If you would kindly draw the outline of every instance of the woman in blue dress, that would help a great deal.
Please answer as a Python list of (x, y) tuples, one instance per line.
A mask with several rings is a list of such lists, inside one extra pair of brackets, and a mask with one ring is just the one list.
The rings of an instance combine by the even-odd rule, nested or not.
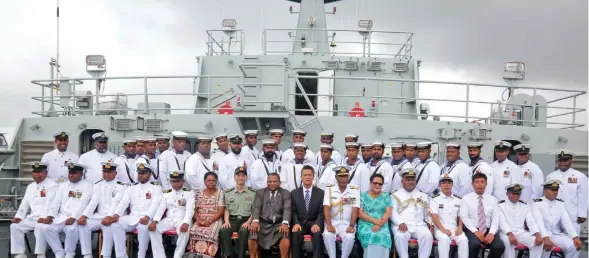
[(388, 225), (388, 221), (392, 211), (392, 204), (390, 195), (382, 191), (382, 187), (384, 182), (384, 177), (380, 174), (373, 174), (370, 178), (370, 190), (361, 194), (361, 204), (359, 212), (358, 235), (359, 240), (364, 250), (364, 258), (389, 257), (389, 255), (392, 244), (391, 234)]

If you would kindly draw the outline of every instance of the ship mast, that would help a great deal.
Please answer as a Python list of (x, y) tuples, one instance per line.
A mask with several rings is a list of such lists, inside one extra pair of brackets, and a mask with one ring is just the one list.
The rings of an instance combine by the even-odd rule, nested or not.
[(296, 42), (293, 47), (293, 51), (295, 54), (316, 53), (330, 53), (328, 35), (326, 29), (326, 20), (325, 3), (336, 2), (340, 0), (290, 0), (288, 1), (299, 3), (300, 7), (298, 14), (298, 20), (296, 33), (294, 35)]

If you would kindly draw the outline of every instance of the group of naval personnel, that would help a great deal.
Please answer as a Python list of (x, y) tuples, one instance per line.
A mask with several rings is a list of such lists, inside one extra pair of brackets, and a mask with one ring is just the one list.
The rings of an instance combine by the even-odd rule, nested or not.
[[(383, 158), (384, 142), (359, 143), (359, 135), (345, 134), (345, 154), (339, 152), (333, 148), (334, 133), (321, 132), (321, 144), (316, 155), (305, 144), (306, 131), (293, 130), (292, 147), (285, 150), (278, 149), (285, 130), (271, 129), (269, 138), (261, 141), (262, 150), (257, 150), (258, 132), (250, 129), (242, 134), (219, 134), (214, 137), (218, 148), (211, 151), (212, 136), (199, 136), (197, 152), (193, 154), (185, 150), (187, 133), (175, 131), (169, 136), (139, 137), (123, 141), (124, 154), (117, 156), (108, 150), (108, 135), (102, 131), (93, 135), (94, 149), (79, 156), (68, 149), (69, 135), (66, 131), (54, 134), (56, 149), (43, 155), (42, 160), (31, 164), (34, 182), (29, 185), (11, 225), (10, 242), (11, 253), (20, 258), (25, 257), (25, 232), (34, 231), (36, 241), (34, 253), (39, 257), (44, 257), (48, 245), (57, 257), (74, 257), (78, 241), (84, 258), (92, 257), (92, 232), (102, 230), (102, 257), (111, 257), (113, 246), (117, 257), (127, 257), (125, 244), (126, 232), (138, 231), (138, 257), (144, 258), (150, 243), (154, 257), (165, 257), (162, 232), (175, 229), (177, 233), (175, 258), (183, 257), (188, 240), (188, 229), (195, 221), (195, 191), (205, 188), (207, 175), (214, 173), (227, 201), (224, 219), (238, 225), (222, 229), (219, 235), (222, 257), (244, 257), (248, 249), (252, 258), (257, 256), (257, 248), (267, 249), (278, 243), (281, 257), (301, 257), (303, 235), (312, 235), (313, 257), (336, 256), (336, 239), (341, 242), (341, 258), (348, 258), (354, 248), (355, 238), (360, 238), (363, 247), (380, 244), (373, 236), (363, 240), (356, 232), (357, 223), (371, 208), (362, 205), (360, 195), (378, 188), (390, 198), (380, 219), (371, 222), (375, 231), (385, 224), (391, 238), (383, 246), (394, 249), (400, 258), (408, 257), (409, 240), (417, 240), (418, 258), (429, 257), (436, 239), (439, 258), (447, 258), (453, 248), (459, 258), (478, 257), (484, 248), (490, 258), (506, 257), (513, 258), (522, 245), (529, 253), (529, 257), (549, 257), (553, 248), (560, 248), (567, 258), (578, 258), (582, 244), (579, 238), (581, 225), (587, 218), (587, 176), (571, 167), (573, 154), (565, 149), (557, 153), (558, 169), (546, 176), (530, 158), (531, 144), (512, 145), (505, 141), (494, 142), (495, 161), (486, 161), (481, 156), (482, 143), (446, 143), (445, 148), (446, 161), (441, 166), (430, 156), (432, 143), (391, 143), (392, 158)], [(508, 159), (509, 151), (516, 151), (517, 164)], [(231, 236), (234, 232), (240, 232), (233, 249)], [(467, 148), (469, 160), (463, 160), (460, 153)], [(60, 242), (59, 233), (65, 233), (65, 243)]]

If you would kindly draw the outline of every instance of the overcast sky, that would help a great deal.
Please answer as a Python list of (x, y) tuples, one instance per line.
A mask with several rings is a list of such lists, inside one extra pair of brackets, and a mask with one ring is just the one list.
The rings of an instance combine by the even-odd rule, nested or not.
[[(524, 84), (587, 90), (588, 52), (588, 4), (586, 0), (506, 0), (484, 1), (462, 0), (345, 0), (334, 5), (339, 9), (335, 16), (328, 16), (328, 27), (336, 29), (355, 29), (359, 19), (372, 19), (376, 30), (415, 31), (413, 57), (423, 60), (422, 79), (503, 83), (501, 77), (504, 60), (521, 60), (527, 63), (527, 77)], [(282, 0), (218, 0), (214, 1), (202, 0), (109, 0), (101, 1), (79, 0), (60, 0), (61, 12), (60, 60), (62, 75), (70, 77), (86, 77), (84, 61), (85, 54), (104, 54), (108, 61), (108, 76), (143, 75), (196, 74), (195, 56), (205, 54), (206, 29), (219, 29), (222, 18), (236, 18), (239, 28), (246, 30), (247, 53), (254, 54), (261, 52), (261, 33), (264, 28), (290, 28), (296, 25), (296, 15), (288, 15), (288, 7), (295, 4)], [(3, 39), (0, 51), (0, 102), (3, 108), (1, 126), (16, 126), (20, 118), (40, 109), (40, 103), (29, 100), (33, 96), (40, 95), (40, 88), (28, 83), (33, 79), (46, 79), (49, 74), (48, 60), (56, 55), (55, 0), (4, 1), (0, 20), (0, 32)], [(114, 83), (108, 82), (105, 92), (141, 92), (141, 82)], [(437, 96), (463, 98), (464, 90), (441, 86), (435, 91), (422, 92), (421, 97)], [(501, 90), (486, 90), (472, 93), (471, 99), (493, 101), (500, 98)], [(432, 103), (432, 113), (448, 113), (443, 106)], [(475, 115), (487, 116), (489, 106), (476, 108)], [(576, 116), (578, 121), (587, 122), (587, 113)], [(182, 90), (188, 93), (193, 88), (189, 80)], [(583, 107), (587, 107), (587, 96), (578, 99)], [(191, 98), (186, 98), (183, 107), (192, 107)], [(544, 93), (549, 100), (556, 94)], [(150, 92), (164, 91), (163, 87)], [(167, 86), (166, 81), (156, 86)]]

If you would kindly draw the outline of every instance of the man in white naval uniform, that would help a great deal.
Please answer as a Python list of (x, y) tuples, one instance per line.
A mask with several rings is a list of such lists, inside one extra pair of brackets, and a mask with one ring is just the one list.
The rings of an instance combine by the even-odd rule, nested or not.
[[(282, 141), (282, 138), (284, 134), (284, 130), (282, 129), (270, 129), (269, 132), (271, 138), (275, 141), (276, 145), (275, 149), (274, 150), (276, 156), (279, 161), (283, 160), (282, 159), (283, 152), (280, 148), (280, 145)], [(259, 154), (262, 155), (263, 155), (263, 153)]]
[(372, 158), (372, 143), (365, 142), (367, 143), (360, 143), (361, 151), (361, 161), (366, 164), (370, 162)]
[(84, 165), (85, 169), (85, 178), (91, 182), (95, 183), (102, 179), (102, 162), (110, 162), (115, 161), (116, 155), (111, 152), (107, 150), (108, 144), (108, 138), (107, 134), (103, 132), (99, 132), (92, 135), (94, 142), (94, 149), (85, 153), (81, 155), (77, 163)]
[[(256, 190), (266, 188), (267, 184), (267, 178), (269, 174), (276, 173), (280, 173), (281, 163), (275, 154), (276, 142), (272, 139), (263, 139), (262, 142), (262, 152), (260, 158), (254, 161), (250, 168), (248, 174), (252, 176), (248, 176), (251, 187)], [(282, 185), (281, 185), (281, 187), (287, 187)]]
[(136, 141), (135, 152), (137, 155), (137, 157), (140, 157), (145, 154), (145, 137), (143, 136), (138, 136), (134, 138)]
[[(145, 258), (146, 252), (148, 248), (149, 238), (148, 226), (150, 222), (154, 217), (162, 198), (162, 189), (157, 182), (149, 182), (152, 168), (148, 165), (143, 163), (139, 163), (137, 168), (138, 176), (138, 182), (128, 187), (117, 207), (113, 216), (113, 222), (110, 226), (114, 242), (116, 257), (127, 257), (126, 248), (126, 232), (130, 232), (137, 229), (139, 246), (137, 256), (140, 258)], [(125, 214), (127, 208), (130, 208), (131, 214), (124, 216), (119, 216)]]
[(433, 238), (428, 225), (425, 221), (429, 216), (429, 209), (428, 205), (429, 199), (428, 195), (416, 189), (416, 179), (417, 173), (415, 168), (407, 168), (402, 171), (402, 188), (391, 194), (392, 198), (392, 214), (391, 218), (394, 237), (394, 242), (399, 258), (408, 258), (408, 240), (414, 238), (418, 240), (418, 257), (429, 257), (432, 248)]
[(139, 156), (136, 153), (136, 139), (125, 139), (123, 142), (124, 153), (116, 158), (113, 162), (117, 164), (117, 174), (118, 180), (128, 184), (133, 184), (137, 182), (137, 177), (136, 168), (135, 164)]
[(535, 199), (531, 206), (532, 213), (543, 238), (544, 246), (543, 258), (549, 258), (552, 250), (555, 246), (560, 247), (567, 258), (577, 258), (581, 255), (579, 251), (582, 247), (582, 243), (574, 227), (566, 210), (565, 205), (563, 200), (556, 198), (561, 182), (555, 179), (543, 182), (543, 197)]
[(499, 236), (505, 245), (504, 258), (516, 258), (516, 246), (520, 244), (526, 246), (529, 250), (529, 257), (540, 257), (542, 252), (542, 247), (543, 241), (539, 229), (529, 206), (520, 199), (521, 192), (524, 186), (519, 183), (514, 183), (506, 186), (507, 200), (503, 200), (499, 201), (498, 208), (500, 221), (499, 226), (501, 230)]
[(212, 153), (211, 159), (218, 163), (223, 157), (229, 153), (229, 143), (228, 136), (226, 133), (222, 133), (215, 136), (216, 146), (217, 144), (217, 149), (214, 149)]
[[(80, 218), (84, 210), (87, 206), (92, 196), (93, 188), (94, 184), (87, 180), (83, 179), (84, 169), (83, 165), (72, 163), (68, 163), (69, 172), (68, 174), (69, 182), (62, 183), (58, 189), (49, 211), (49, 215), (47, 218), (47, 223), (42, 228), (45, 239), (57, 258), (61, 257), (74, 258), (75, 252), (79, 237), (78, 225), (76, 220)], [(61, 232), (65, 232), (65, 250), (61, 243), (59, 236)]]
[(41, 227), (45, 223), (47, 215), (59, 185), (47, 177), (47, 164), (36, 162), (31, 164), (32, 170), (32, 177), (34, 181), (27, 186), (26, 191), (15, 216), (11, 221), (10, 230), (10, 247), (11, 253), (15, 255), (15, 258), (26, 258), (25, 249), (25, 233), (34, 230), (35, 240), (35, 248), (34, 252), (38, 258), (44, 258), (47, 244), (45, 240), (44, 235), (41, 231)]
[(159, 156), (162, 153), (166, 150), (170, 149), (170, 137), (166, 135), (159, 135), (157, 136), (156, 137), (156, 144), (157, 148), (156, 152), (157, 152)]
[(505, 187), (510, 184), (515, 183), (522, 183), (523, 179), (523, 174), (519, 167), (515, 163), (508, 159), (509, 152), (512, 146), (509, 142), (501, 141), (496, 141), (494, 145), (496, 159), (491, 165), (493, 172), (494, 182), (493, 195), (499, 200), (506, 200), (507, 198)]
[[(345, 143), (358, 143), (359, 137), (360, 136), (354, 133), (347, 133), (344, 135), (344, 139)], [(362, 160), (362, 156), (359, 151), (358, 155), (358, 159)], [(342, 157), (342, 165), (344, 161), (343, 160), (344, 157)]]
[(372, 158), (370, 162), (365, 164), (370, 172), (362, 178), (361, 183), (361, 189), (370, 189), (370, 178), (373, 174), (378, 173), (384, 176), (384, 183), (382, 187), (383, 192), (390, 193), (391, 189), (391, 184), (393, 169), (390, 163), (383, 159), (384, 147), (385, 147), (384, 143), (379, 141), (372, 142)]
[(98, 230), (102, 230), (102, 257), (110, 257), (113, 247), (113, 242), (112, 233), (109, 226), (112, 221), (112, 216), (114, 213), (117, 205), (121, 200), (128, 185), (120, 181), (116, 180), (117, 176), (116, 163), (103, 163), (103, 179), (94, 185), (90, 202), (84, 210), (81, 217), (77, 220), (81, 250), (82, 255), (91, 257), (92, 253), (92, 232)]
[(244, 131), (245, 143), (244, 147), (242, 150), (242, 152), (246, 153), (243, 155), (247, 155), (251, 156), (252, 160), (256, 160), (260, 157), (260, 153), (257, 149), (256, 146), (257, 142), (258, 130), (246, 130)]
[(216, 163), (211, 158), (211, 149), (212, 137), (203, 135), (197, 138), (198, 150), (187, 160), (186, 165), (186, 169), (184, 179), (186, 183), (186, 186), (194, 190), (199, 190), (204, 188), (204, 175), (208, 172), (213, 172), (217, 173), (218, 168)]
[[(306, 132), (302, 130), (298, 129), (296, 129), (292, 131), (293, 136), (292, 139), (293, 144), (296, 143), (304, 143), (305, 141)], [(284, 164), (288, 163), (292, 160), (295, 159), (295, 155), (294, 150), (291, 146), (291, 148), (287, 149), (283, 152), (281, 162)], [(315, 156), (313, 152), (307, 148), (305, 155), (305, 159), (308, 160), (312, 160)]]
[[(195, 192), (188, 188), (184, 188), (184, 171), (174, 171), (169, 174), (170, 182), (172, 188), (164, 191), (162, 198), (154, 217), (148, 228), (153, 253), (153, 257), (166, 257), (165, 251), (162, 241), (162, 235), (164, 231), (175, 229), (177, 234), (176, 247), (174, 254), (174, 258), (182, 258), (189, 239), (189, 229), (193, 218), (195, 207)], [(165, 212), (166, 218), (162, 218)]]
[[(320, 137), (321, 144), (328, 144), (333, 146), (334, 137), (334, 133), (332, 132), (322, 132), (320, 135), (321, 139)], [(334, 149), (330, 158), (336, 163), (334, 164), (341, 164), (343, 158), (341, 154), (336, 150)], [(314, 164), (317, 165), (321, 162), (322, 157), (321, 159), (319, 152), (318, 152), (316, 156), (313, 160)]]
[[(281, 187), (289, 191), (293, 191), (293, 190), (302, 186), (302, 170), (305, 165), (313, 166), (311, 160), (306, 159), (306, 154), (308, 149), (307, 145), (301, 142), (293, 143), (293, 148), (295, 157), (287, 163), (280, 162), (279, 169), (280, 169)], [(314, 174), (314, 182), (315, 180), (315, 176)]]
[(430, 157), (432, 142), (422, 142), (416, 144), (417, 153), (419, 161), (415, 167), (417, 174), (416, 185), (416, 189), (431, 196), (438, 187), (441, 168), (435, 160)]
[(360, 145), (356, 142), (348, 142), (345, 144), (346, 150), (346, 156), (343, 160), (341, 165), (349, 167), (350, 173), (349, 180), (348, 184), (359, 187), (361, 192), (367, 191), (369, 189), (362, 189), (362, 178), (368, 177), (369, 171), (368, 169), (360, 159), (359, 155), (359, 151)]
[(544, 181), (544, 175), (542, 171), (537, 164), (529, 160), (530, 154), (531, 145), (527, 144), (519, 144), (513, 147), (517, 154), (518, 166), (523, 174), (522, 182), (523, 190), (520, 199), (527, 203), (531, 203), (533, 199), (538, 198), (542, 196), (542, 185)]
[[(249, 172), (252, 169), (250, 168), (254, 161), (250, 155), (242, 152), (243, 144), (243, 137), (238, 134), (229, 134), (230, 146), (230, 153), (228, 154), (219, 161), (219, 182), (220, 188), (224, 191), (229, 189), (235, 187), (234, 172), (237, 167), (244, 166)], [(250, 185), (250, 181), (246, 181), (246, 185)]]
[(329, 185), (334, 185), (337, 183), (334, 171), (332, 169), (337, 166), (338, 162), (332, 159), (333, 155), (333, 145), (324, 143), (320, 145), (320, 152), (316, 155), (320, 156), (319, 162), (315, 167), (316, 173), (315, 182), (315, 186), (325, 191), (326, 187)]
[(191, 153), (185, 150), (185, 147), (187, 136), (186, 132), (174, 131), (170, 134), (172, 134), (172, 149), (165, 151), (158, 157), (159, 161), (158, 163), (159, 167), (154, 168), (159, 170), (159, 174), (161, 185), (163, 189), (167, 189), (171, 188), (168, 177), (168, 171), (175, 171), (173, 170), (184, 171), (185, 169), (185, 164), (191, 155)]
[(573, 225), (578, 235), (580, 235), (581, 225), (586, 221), (588, 208), (588, 180), (587, 176), (571, 167), (573, 155), (570, 151), (562, 150), (558, 154), (558, 170), (549, 174), (546, 179), (551, 180), (556, 179), (563, 183), (559, 186), (558, 198), (564, 200), (565, 206)]
[(416, 144), (417, 143), (405, 143), (405, 157), (411, 164), (414, 168), (419, 162), (419, 158), (417, 157)]
[(458, 258), (468, 258), (468, 240), (463, 232), (463, 223), (459, 219), (460, 209), (462, 200), (459, 196), (452, 194), (453, 186), (453, 179), (449, 174), (445, 173), (440, 178), (440, 193), (438, 196), (434, 196), (430, 202), (431, 214), (432, 220), (435, 226), (434, 236), (438, 243), (438, 250), (439, 258), (448, 258), (449, 256), (451, 241), (454, 241), (458, 247)]
[(55, 182), (60, 183), (67, 181), (68, 175), (68, 171), (67, 164), (71, 162), (72, 163), (77, 163), (79, 158), (80, 157), (67, 149), (69, 144), (69, 134), (66, 132), (58, 132), (53, 135), (56, 148), (52, 151), (46, 153), (42, 156), (41, 163), (47, 164), (47, 177), (54, 180)]
[(158, 154), (156, 151), (156, 137), (144, 137), (143, 140), (145, 151), (140, 157), (142, 157), (149, 161), (149, 165), (155, 166), (157, 161)]
[(460, 158), (460, 144), (456, 143), (446, 143), (446, 160), (441, 169), (441, 174), (448, 174), (453, 180), (453, 187), (452, 192), (459, 197), (461, 197), (472, 191), (472, 181), (471, 170), (467, 163)]
[[(470, 169), (470, 175), (471, 179), (476, 173), (482, 173), (486, 175), (487, 179), (487, 183), (485, 193), (491, 195), (493, 194), (494, 183), (493, 170), (489, 163), (481, 157), (481, 149), (484, 143), (476, 142), (471, 143), (467, 144), (468, 153), (470, 161), (469, 165)], [(472, 183), (471, 186), (468, 190), (468, 192), (464, 191), (462, 192), (465, 193), (462, 197), (464, 197), (468, 193), (473, 192)]]
[(336, 185), (330, 185), (326, 188), (323, 201), (325, 221), (325, 229), (323, 233), (323, 238), (326, 250), (330, 258), (336, 258), (336, 239), (338, 235), (342, 239), (341, 258), (348, 258), (353, 249), (355, 239), (356, 227), (360, 205), (360, 193), (359, 188), (348, 184), (349, 176), (349, 170), (344, 166), (340, 166), (335, 175), (337, 183)]
[[(405, 152), (404, 150), (405, 146), (401, 143), (391, 143), (391, 147), (392, 157), (390, 163), (392, 167), (391, 177), (391, 189), (387, 192), (394, 192), (402, 187), (401, 180), (401, 173), (403, 169), (410, 168), (412, 167), (411, 162), (404, 156)], [(364, 189), (367, 190), (369, 189)]]

